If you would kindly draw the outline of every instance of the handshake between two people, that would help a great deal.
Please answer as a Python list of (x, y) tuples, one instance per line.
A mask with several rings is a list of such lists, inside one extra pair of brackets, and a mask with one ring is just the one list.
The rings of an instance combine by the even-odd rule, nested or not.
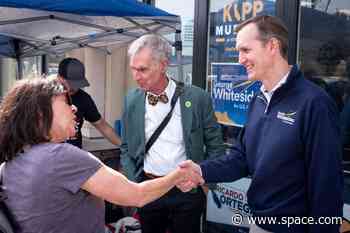
[(177, 188), (178, 188), (183, 192), (187, 192), (195, 188), (199, 185), (203, 185), (205, 182), (202, 176), (202, 174), (201, 169), (199, 165), (190, 160), (187, 160), (180, 163), (178, 168), (180, 176), (176, 184)]

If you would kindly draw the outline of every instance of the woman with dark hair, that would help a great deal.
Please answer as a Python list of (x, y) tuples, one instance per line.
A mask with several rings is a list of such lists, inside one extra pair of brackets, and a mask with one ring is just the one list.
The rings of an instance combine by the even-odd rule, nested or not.
[(18, 82), (3, 99), (0, 108), (0, 162), (5, 162), (3, 169), (3, 184), (6, 188), (5, 193), (8, 198), (5, 201), (19, 227), (21, 233), (33, 232), (38, 233), (50, 232), (71, 233), (75, 232), (94, 233), (104, 233), (104, 200), (120, 205), (137, 206), (142, 206), (154, 200), (164, 194), (176, 184), (184, 180), (185, 173), (178, 168), (167, 176), (137, 184), (128, 180), (121, 174), (106, 166), (93, 155), (67, 143), (60, 143), (75, 134), (75, 120), (74, 109), (70, 104), (68, 95), (59, 79), (41, 79), (23, 80)]

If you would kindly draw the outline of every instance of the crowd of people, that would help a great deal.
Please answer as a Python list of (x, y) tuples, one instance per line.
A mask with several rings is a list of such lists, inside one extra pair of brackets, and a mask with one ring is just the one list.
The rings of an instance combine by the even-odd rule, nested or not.
[[(343, 209), (343, 184), (339, 114), (333, 100), (319, 87), (306, 79), (297, 66), (288, 64), (288, 30), (281, 20), (275, 16), (261, 15), (247, 20), (236, 27), (236, 47), (239, 53), (239, 62), (246, 68), (249, 80), (263, 82), (260, 90), (251, 101), (247, 121), (230, 153), (226, 154), (220, 126), (216, 120), (209, 93), (197, 87), (181, 83), (168, 77), (166, 73), (171, 53), (171, 45), (160, 36), (152, 34), (142, 36), (131, 43), (128, 50), (130, 71), (138, 87), (127, 94), (124, 101), (122, 119), (122, 135), (118, 136), (110, 125), (101, 117), (92, 98), (82, 88), (88, 86), (84, 66), (78, 59), (66, 58), (59, 65), (58, 77), (19, 80), (2, 100), (0, 107), (0, 161), (5, 163), (1, 172), (7, 198), (5, 202), (18, 226), (17, 232), (23, 233), (36, 232), (73, 232), (104, 233), (104, 200), (120, 205), (138, 207), (142, 233), (199, 233), (206, 200), (206, 183), (231, 182), (250, 175), (253, 180), (247, 193), (249, 206), (254, 217), (291, 217), (302, 216), (316, 219), (322, 217), (341, 217)], [(122, 172), (113, 170), (91, 154), (82, 149), (80, 130), (84, 120), (91, 122), (107, 139), (121, 148), (121, 158)], [(250, 233), (284, 232), (299, 233), (334, 233), (339, 232), (339, 224), (277, 224), (257, 223), (250, 226)]]

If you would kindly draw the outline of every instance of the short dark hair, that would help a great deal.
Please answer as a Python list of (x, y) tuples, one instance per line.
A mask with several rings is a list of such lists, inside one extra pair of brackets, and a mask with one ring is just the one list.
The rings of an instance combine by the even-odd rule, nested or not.
[(86, 87), (90, 85), (88, 81), (85, 76), (85, 69), (84, 64), (80, 61), (78, 59), (69, 57), (64, 59), (59, 63), (58, 70), (58, 75), (64, 79), (65, 79), (71, 89), (78, 90), (78, 89)]
[(15, 157), (21, 152), (25, 146), (29, 146), (44, 142), (50, 141), (50, 129), (52, 125), (53, 116), (52, 103), (52, 98), (59, 95), (66, 94), (66, 91), (63, 84), (56, 78), (36, 78), (34, 79), (26, 79), (18, 81), (3, 99), (0, 105), (0, 162), (9, 161)]
[(237, 33), (243, 28), (249, 24), (255, 24), (257, 27), (259, 34), (260, 40), (264, 42), (266, 42), (272, 38), (276, 38), (280, 43), (280, 52), (283, 58), (287, 59), (288, 55), (288, 30), (286, 26), (282, 21), (282, 20), (277, 17), (268, 15), (259, 15), (261, 16), (256, 16), (245, 21), (238, 25), (235, 30)]

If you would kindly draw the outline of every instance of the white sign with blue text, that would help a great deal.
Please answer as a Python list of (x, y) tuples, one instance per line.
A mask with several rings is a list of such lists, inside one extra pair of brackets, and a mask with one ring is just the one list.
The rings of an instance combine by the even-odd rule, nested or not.
[[(211, 189), (208, 193), (207, 200), (207, 221), (225, 224), (233, 226), (233, 227), (248, 228), (249, 226), (247, 219), (247, 217), (252, 215), (250, 207), (248, 206), (246, 193), (251, 183), (251, 179), (247, 178), (243, 178), (231, 183), (218, 183), (215, 189)], [(236, 222), (239, 220), (241, 222)]]
[(248, 80), (246, 69), (241, 65), (237, 63), (211, 63), (211, 69), (212, 73), (211, 78), (212, 87), (211, 96), (212, 96), (215, 114), (220, 124), (238, 126), (243, 126), (246, 122), (248, 107), (251, 100), (260, 87), (260, 82)]

